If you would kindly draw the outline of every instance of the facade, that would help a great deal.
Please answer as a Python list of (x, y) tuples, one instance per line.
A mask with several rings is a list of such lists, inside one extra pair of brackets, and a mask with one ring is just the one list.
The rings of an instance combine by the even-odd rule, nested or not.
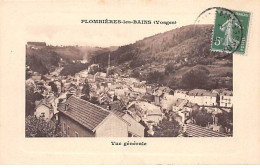
[(187, 96), (188, 91), (180, 90), (175, 90), (174, 93), (174, 97), (182, 99), (187, 99), (188, 95)]
[(225, 92), (224, 90), (221, 94), (220, 92), (220, 107), (226, 107), (230, 108), (233, 107), (233, 95), (232, 91), (225, 90)]
[(142, 125), (138, 122), (132, 117), (129, 114), (121, 112), (115, 112), (116, 116), (117, 115), (129, 123), (128, 128), (128, 137), (144, 137), (144, 129), (145, 129), (143, 125)]
[(40, 102), (42, 103), (39, 103), (34, 114), (37, 118), (41, 118), (47, 121), (48, 121), (53, 117), (54, 113), (53, 108), (51, 104), (47, 104)]
[(164, 115), (161, 110), (160, 107), (157, 106), (149, 103), (147, 102), (139, 101), (135, 101), (128, 105), (127, 109), (136, 115), (140, 117), (140, 119), (141, 119), (146, 122), (152, 122), (156, 124), (157, 124), (162, 120)]
[(81, 99), (74, 96), (70, 96), (65, 103), (60, 105), (58, 109), (59, 111), (59, 121), (62, 127), (64, 137), (128, 137), (128, 123), (124, 120), (113, 113), (103, 108)]
[(188, 99), (191, 103), (195, 103), (201, 106), (217, 106), (217, 94), (203, 89), (195, 89), (188, 92)]
[(172, 111), (176, 112), (182, 110), (184, 106), (187, 102), (185, 99), (181, 99), (179, 98), (173, 103), (172, 107)]

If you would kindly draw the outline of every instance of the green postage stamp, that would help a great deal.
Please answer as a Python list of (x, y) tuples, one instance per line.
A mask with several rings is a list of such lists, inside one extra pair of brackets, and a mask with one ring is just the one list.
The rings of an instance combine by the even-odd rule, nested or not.
[(233, 53), (235, 52), (241, 54), (245, 54), (247, 39), (248, 30), (250, 15), (250, 13), (248, 12), (237, 11), (218, 8), (216, 11), (215, 21), (211, 46), (211, 50), (214, 51), (220, 51), (229, 53)]

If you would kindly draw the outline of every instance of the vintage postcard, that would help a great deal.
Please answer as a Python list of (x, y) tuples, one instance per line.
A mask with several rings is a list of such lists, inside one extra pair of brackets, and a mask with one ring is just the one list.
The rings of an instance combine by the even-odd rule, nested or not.
[(259, 15), (260, 3), (256, 1), (232, 1), (228, 2), (218, 1), (174, 1), (144, 0), (128, 2), (119, 0), (100, 0), (98, 1), (4, 1), (0, 2), (0, 59), (1, 64), (0, 75), (1, 104), (0, 113), (0, 164), (260, 164), (260, 88)]

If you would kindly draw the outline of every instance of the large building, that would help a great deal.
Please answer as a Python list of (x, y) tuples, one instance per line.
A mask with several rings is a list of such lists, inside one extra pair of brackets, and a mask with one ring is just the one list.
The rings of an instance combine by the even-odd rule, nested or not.
[(112, 112), (105, 109), (89, 102), (81, 99), (74, 96), (70, 96), (66, 102), (60, 105), (58, 109), (59, 111), (59, 121), (62, 127), (63, 137), (128, 137), (128, 129), (129, 123)]
[(231, 91), (226, 90), (221, 93), (220, 94), (220, 106), (222, 107), (226, 107), (230, 108), (233, 107), (233, 92)]

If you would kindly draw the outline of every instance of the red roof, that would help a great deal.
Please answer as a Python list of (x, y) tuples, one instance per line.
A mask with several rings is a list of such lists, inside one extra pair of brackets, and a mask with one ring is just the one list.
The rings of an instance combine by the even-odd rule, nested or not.
[[(97, 126), (111, 114), (109, 111), (103, 108), (84, 100), (76, 97), (75, 96), (71, 96), (65, 103), (60, 105), (58, 110), (63, 114), (74, 120), (90, 130), (94, 131)], [(67, 111), (65, 111), (65, 104), (69, 104)]]

